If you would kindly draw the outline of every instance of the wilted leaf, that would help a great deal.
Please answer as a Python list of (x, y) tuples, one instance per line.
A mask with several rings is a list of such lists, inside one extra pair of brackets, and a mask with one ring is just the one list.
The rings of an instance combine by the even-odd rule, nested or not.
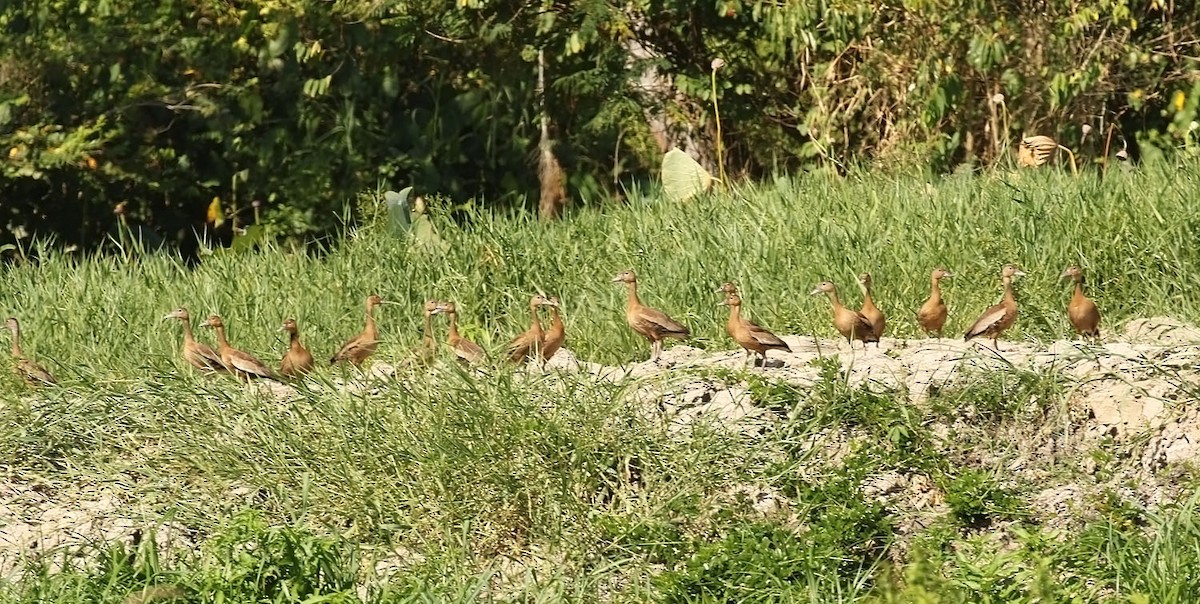
[(225, 220), (219, 197), (214, 197), (211, 203), (209, 204), (206, 215), (206, 221), (215, 228), (221, 227)]

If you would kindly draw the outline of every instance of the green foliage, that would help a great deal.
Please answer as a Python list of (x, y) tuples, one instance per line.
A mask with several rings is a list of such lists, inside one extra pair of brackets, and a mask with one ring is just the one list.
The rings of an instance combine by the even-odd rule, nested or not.
[(1000, 485), (993, 474), (974, 469), (963, 469), (945, 487), (947, 503), (958, 520), (968, 527), (975, 528), (988, 525), (998, 520), (1009, 520), (1023, 517), (1025, 513), (1021, 501), (1014, 493)]
[(342, 539), (321, 535), (300, 525), (271, 525), (257, 512), (245, 511), (234, 516), (210, 538), (199, 551), (172, 562), (179, 552), (161, 552), (152, 535), (132, 547), (120, 543), (100, 544), (85, 548), (83, 559), (96, 563), (77, 565), (65, 557), (67, 567), (51, 571), (49, 559), (28, 562), (22, 578), (9, 588), (10, 602), (156, 602), (160, 601), (247, 602), (309, 602), (350, 603), (360, 601), (355, 592), (359, 563), (355, 546)]
[[(686, 130), (702, 149), (720, 148), (734, 178), (823, 165), (843, 170), (853, 163), (884, 159), (948, 169), (963, 161), (999, 161), (1020, 133), (1049, 134), (1074, 148), (1086, 123), (1097, 129), (1085, 155), (1103, 155), (1111, 123), (1133, 143), (1195, 153), (1200, 130), (1193, 127), (1200, 90), (1188, 77), (1195, 67), (1188, 45), (1197, 15), (1158, 0), (1110, 0), (1089, 4), (1058, 0), (1039, 6), (959, 0), (948, 3), (649, 2), (537, 3), (463, 0), (450, 7), (410, 1), (259, 0), (234, 6), (218, 1), (140, 0), (79, 3), (51, 0), (38, 3), (7, 3), (0, 11), (0, 138), (4, 242), (52, 232), (64, 243), (97, 245), (114, 225), (113, 206), (129, 201), (129, 218), (171, 242), (191, 240), (194, 230), (228, 244), (257, 200), (272, 237), (301, 238), (338, 229), (341, 211), (362, 188), (379, 185), (445, 195), (458, 202), (521, 207), (537, 186), (533, 156), (539, 133), (533, 58), (541, 48), (550, 56), (548, 110), (573, 197), (588, 202), (657, 176), (660, 154)], [(224, 200), (231, 228), (205, 227), (204, 209), (214, 196)], [(668, 116), (671, 132), (652, 130), (647, 114)], [(660, 86), (642, 80), (651, 68), (674, 79)], [(719, 133), (709, 110), (720, 102), (726, 113)], [(713, 58), (725, 61), (718, 83), (710, 76)]]
[[(735, 526), (720, 540), (701, 546), (682, 568), (659, 576), (655, 582), (664, 602), (674, 603), (693, 602), (764, 602), (789, 601), (812, 595), (831, 594), (851, 589), (857, 576), (843, 577), (831, 572), (829, 564), (846, 553), (807, 538), (783, 527), (768, 523), (750, 523)], [(824, 530), (814, 530), (815, 535), (826, 534)]]

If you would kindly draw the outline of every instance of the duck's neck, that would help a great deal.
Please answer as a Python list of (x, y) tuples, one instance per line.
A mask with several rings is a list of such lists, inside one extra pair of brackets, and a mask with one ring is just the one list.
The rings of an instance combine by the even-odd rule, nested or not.
[(563, 322), (559, 311), (557, 307), (551, 307), (552, 319), (552, 329), (559, 329), (563, 328)]
[(740, 320), (740, 305), (730, 305), (729, 307), (730, 311), (728, 323), (732, 325), (738, 323)]
[(832, 306), (835, 311), (839, 310), (843, 308), (837, 293), (836, 291), (830, 291), (828, 294)]
[(935, 277), (931, 279), (931, 293), (930, 300), (935, 304), (939, 304), (941, 300), (940, 279)]
[[(372, 340), (377, 339), (377, 332), (375, 320), (373, 316), (374, 305), (368, 305), (366, 311), (366, 321), (364, 331)], [(429, 317), (427, 312), (426, 317), (426, 323), (428, 327)]]
[(13, 356), (19, 358), (23, 357), (20, 345), (20, 332), (18, 328), (13, 328), (11, 331), (11, 351)]
[(185, 342), (190, 342), (194, 341), (194, 338), (191, 324), (190, 323), (190, 319), (182, 319), (183, 329), (183, 336)]
[(1075, 280), (1074, 292), (1073, 297), (1076, 299), (1080, 299), (1084, 298), (1083, 283), (1083, 278), (1079, 278)]
[(213, 328), (216, 333), (217, 338), (219, 347), (224, 349), (230, 348), (229, 344), (226, 337), (224, 327), (222, 326), (218, 326)]
[[(432, 331), (432, 313), (427, 310), (424, 314), (424, 328), (423, 339), (426, 344), (437, 345), (433, 338)], [(370, 326), (373, 327), (373, 322)]]
[(290, 349), (296, 351), (301, 350), (300, 339), (298, 331), (294, 329), (290, 331)]
[(540, 341), (543, 331), (540, 324), (537, 305), (530, 305), (531, 319), (531, 330)]
[(635, 308), (641, 306), (641, 304), (637, 294), (637, 282), (630, 282), (628, 285), (628, 297), (627, 308)]
[(459, 333), (457, 329), (457, 313), (449, 313), (449, 318), (448, 335), (450, 339), (455, 340), (459, 338)]
[(1008, 277), (1003, 278), (1004, 290), (1004, 294), (1003, 303), (1008, 306), (1015, 306), (1016, 304), (1014, 292), (1012, 285), (1012, 279)]

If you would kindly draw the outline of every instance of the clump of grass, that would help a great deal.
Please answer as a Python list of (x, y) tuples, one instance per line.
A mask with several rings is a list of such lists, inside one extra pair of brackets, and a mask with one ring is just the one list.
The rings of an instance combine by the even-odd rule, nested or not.
[(961, 471), (945, 486), (946, 500), (955, 518), (968, 528), (980, 528), (1001, 520), (1012, 520), (1026, 517), (1027, 513), (1021, 500), (1012, 490), (1000, 484), (995, 476), (981, 470), (968, 468)]

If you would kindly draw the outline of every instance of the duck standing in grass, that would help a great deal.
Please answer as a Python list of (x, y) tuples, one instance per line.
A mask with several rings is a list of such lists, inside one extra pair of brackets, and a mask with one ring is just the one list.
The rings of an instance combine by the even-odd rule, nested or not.
[(862, 313), (845, 307), (840, 301), (836, 287), (833, 283), (826, 281), (818, 284), (810, 294), (814, 296), (823, 294), (827, 296), (832, 306), (834, 328), (853, 346), (852, 341), (857, 340), (862, 341), (865, 349), (867, 342), (874, 342), (878, 344), (879, 338), (874, 332), (871, 324)]
[(968, 341), (976, 337), (986, 337), (992, 339), (993, 349), (999, 351), (997, 339), (1000, 335), (1014, 324), (1018, 316), (1018, 308), (1013, 289), (1013, 281), (1017, 277), (1026, 275), (1013, 264), (1006, 264), (1003, 268), (1001, 274), (1004, 292), (1001, 302), (987, 309), (964, 334), (964, 341)]
[(15, 369), (19, 376), (30, 386), (49, 385), (57, 385), (56, 381), (46, 369), (25, 356), (21, 347), (21, 331), (19, 321), (14, 317), (9, 317), (6, 321), (6, 325), (11, 335), (11, 353), (15, 360)]
[(565, 327), (560, 310), (560, 303), (557, 297), (552, 296), (547, 299), (550, 303), (549, 307), (551, 315), (551, 325), (549, 330), (544, 333), (544, 342), (542, 348), (542, 358), (544, 362), (548, 361), (555, 355), (565, 342)]
[(247, 381), (253, 378), (277, 379), (274, 372), (267, 366), (255, 357), (245, 352), (231, 347), (226, 337), (225, 327), (221, 318), (214, 314), (209, 317), (201, 326), (213, 328), (217, 335), (218, 345), (217, 351), (226, 369), (241, 378)]
[(522, 363), (528, 360), (533, 360), (541, 364), (545, 362), (542, 358), (542, 352), (545, 342), (545, 335), (540, 323), (538, 311), (543, 306), (554, 306), (554, 302), (540, 295), (533, 295), (530, 300), (529, 307), (531, 318), (530, 328), (515, 337), (508, 343), (506, 355), (511, 363)]
[(945, 269), (938, 267), (931, 272), (931, 294), (918, 310), (916, 316), (918, 324), (927, 335), (935, 335), (939, 339), (941, 339), (944, 326), (948, 316), (948, 310), (941, 294), (940, 281), (945, 278), (952, 278), (953, 274)]
[(778, 337), (764, 328), (745, 318), (741, 314), (742, 301), (739, 295), (735, 292), (726, 292), (726, 299), (718, 304), (728, 306), (730, 311), (726, 326), (727, 332), (746, 352), (745, 361), (749, 361), (753, 352), (761, 356), (762, 364), (765, 368), (767, 358), (766, 353), (770, 350), (779, 350), (791, 352), (790, 347)]
[(879, 343), (878, 338), (881, 338), (886, 328), (886, 319), (884, 314), (875, 304), (873, 299), (872, 286), (873, 281), (870, 273), (864, 272), (859, 275), (859, 283), (863, 290), (864, 294), (863, 304), (859, 312), (870, 323), (878, 347)]
[(226, 368), (221, 359), (219, 354), (206, 344), (199, 342), (194, 339), (189, 312), (185, 307), (180, 307), (164, 316), (163, 321), (174, 319), (180, 321), (183, 327), (183, 334), (182, 357), (191, 365), (205, 373), (225, 372)]
[(301, 343), (297, 324), (294, 319), (288, 318), (283, 323), (280, 330), (289, 333), (289, 348), (281, 360), (280, 374), (290, 378), (302, 377), (312, 371), (315, 365), (313, 356)]
[(669, 338), (685, 339), (691, 334), (688, 328), (661, 311), (642, 304), (638, 296), (636, 274), (630, 269), (616, 275), (612, 281), (616, 283), (623, 283), (627, 285), (628, 293), (626, 312), (626, 319), (629, 326), (649, 341), (652, 347), (650, 362), (657, 363), (661, 355), (664, 339)]
[(433, 332), (432, 321), (432, 315), (443, 313), (443, 307), (435, 300), (426, 300), (423, 305), (423, 330), (421, 343), (416, 352), (418, 360), (426, 364), (430, 364), (436, 359), (438, 344)]
[(364, 361), (375, 352), (378, 346), (378, 333), (373, 313), (375, 307), (383, 304), (383, 300), (378, 295), (372, 294), (365, 299), (366, 321), (364, 328), (361, 332), (346, 342), (330, 359), (330, 365), (343, 361), (349, 361), (356, 366), (361, 366)]
[(468, 365), (473, 365), (483, 362), (486, 358), (486, 354), (482, 347), (470, 340), (460, 335), (457, 326), (457, 306), (451, 302), (443, 302), (439, 304), (441, 313), (446, 315), (449, 321), (447, 345), (453, 350), (456, 357), (461, 362)]
[(1077, 334), (1094, 341), (1099, 339), (1099, 325), (1101, 318), (1096, 304), (1084, 294), (1083, 287), (1085, 279), (1083, 271), (1080, 267), (1072, 265), (1066, 268), (1060, 278), (1069, 279), (1074, 283), (1074, 289), (1072, 297), (1067, 307), (1068, 318)]

